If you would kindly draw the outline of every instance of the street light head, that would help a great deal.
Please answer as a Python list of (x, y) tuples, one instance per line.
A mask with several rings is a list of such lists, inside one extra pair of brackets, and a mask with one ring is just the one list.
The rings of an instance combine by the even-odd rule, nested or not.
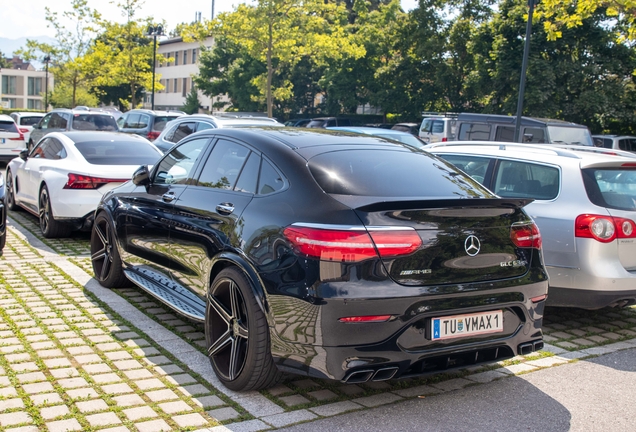
[(147, 35), (152, 36), (158, 36), (163, 35), (163, 28), (161, 24), (159, 24), (154, 26), (150, 24), (147, 30)]
[(47, 63), (51, 61), (51, 59), (50, 55), (46, 55), (43, 59), (44, 62)]

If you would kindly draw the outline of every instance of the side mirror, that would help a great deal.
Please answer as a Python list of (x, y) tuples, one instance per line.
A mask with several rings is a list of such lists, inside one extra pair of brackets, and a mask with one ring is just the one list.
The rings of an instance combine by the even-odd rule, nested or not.
[(25, 150), (20, 151), (19, 156), (22, 160), (26, 161), (28, 157), (29, 151), (28, 149), (23, 149)]
[(150, 183), (149, 176), (150, 172), (147, 165), (142, 165), (133, 173), (132, 180), (133, 183), (138, 186), (144, 185), (148, 185)]

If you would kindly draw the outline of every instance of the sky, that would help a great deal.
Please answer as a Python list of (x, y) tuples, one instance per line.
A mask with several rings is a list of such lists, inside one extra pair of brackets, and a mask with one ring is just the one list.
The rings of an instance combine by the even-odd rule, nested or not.
[[(51, 27), (47, 27), (48, 23), (45, 18), (45, 7), (49, 7), (52, 12), (57, 12), (60, 17), (64, 11), (71, 10), (71, 0), (0, 0), (1, 21), (0, 26), (0, 37), (11, 39), (17, 39), (23, 37), (33, 38), (40, 36), (47, 36), (54, 37), (55, 33)], [(145, 0), (139, 14), (139, 19), (151, 16), (158, 22), (165, 21), (169, 30), (174, 29), (181, 22), (194, 22), (196, 12), (201, 12), (202, 19), (210, 19), (212, 7), (212, 0)], [(123, 21), (120, 11), (110, 0), (88, 0), (88, 5), (92, 8), (99, 10), (105, 19), (112, 21)], [(215, 0), (215, 13), (232, 11), (235, 5), (240, 4), (241, 0)], [(405, 10), (413, 9), (417, 4), (417, 0), (402, 0), (402, 4)]]

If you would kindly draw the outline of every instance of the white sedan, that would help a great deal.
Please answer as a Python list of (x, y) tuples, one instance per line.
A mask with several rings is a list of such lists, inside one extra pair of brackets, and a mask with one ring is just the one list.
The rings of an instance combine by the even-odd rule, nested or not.
[(30, 153), (26, 149), (6, 166), (6, 195), (7, 207), (11, 210), (16, 210), (19, 206), (39, 217), (42, 234), (48, 238), (68, 236), (73, 229), (88, 229), (92, 224), (94, 211), (101, 198), (105, 193), (129, 180), (136, 169), (141, 165), (154, 165), (163, 154), (146, 139), (137, 135), (109, 132), (71, 131), (73, 132), (52, 132), (42, 138)]

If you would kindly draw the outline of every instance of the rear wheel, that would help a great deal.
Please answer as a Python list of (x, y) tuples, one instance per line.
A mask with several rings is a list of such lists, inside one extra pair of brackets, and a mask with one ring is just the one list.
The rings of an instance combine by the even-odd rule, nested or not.
[(128, 285), (128, 280), (124, 274), (121, 261), (116, 244), (114, 230), (108, 217), (104, 212), (100, 212), (95, 219), (92, 229), (90, 245), (91, 247), (91, 259), (94, 272), (95, 278), (102, 286), (109, 288), (120, 288)]
[(7, 168), (6, 175), (6, 200), (7, 208), (12, 211), (16, 211), (19, 208), (16, 203), (15, 198), (14, 186), (11, 171)]
[(268, 325), (264, 314), (259, 307), (244, 274), (236, 268), (230, 267), (220, 272), (211, 285), (208, 295), (206, 314), (206, 339), (210, 361), (219, 380), (228, 388), (235, 391), (262, 389), (274, 385), (282, 375), (275, 365), (271, 356)]
[(67, 237), (71, 232), (70, 226), (55, 220), (51, 205), (50, 196), (47, 186), (45, 184), (40, 191), (39, 208), (39, 215), (41, 231), (44, 237), (48, 238)]

